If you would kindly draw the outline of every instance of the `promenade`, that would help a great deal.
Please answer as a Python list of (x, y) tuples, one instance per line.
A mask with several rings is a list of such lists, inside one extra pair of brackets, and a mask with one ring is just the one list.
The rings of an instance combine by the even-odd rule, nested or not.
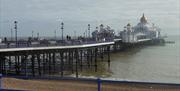
[[(40, 91), (96, 91), (98, 90), (97, 81), (93, 81), (75, 80), (27, 80), (12, 78), (3, 78), (3, 87), (7, 89), (16, 89), (23, 90)], [(102, 82), (101, 85), (101, 91), (180, 91), (180, 87), (179, 85), (169, 84), (170, 85), (164, 84), (158, 84), (135, 82)]]

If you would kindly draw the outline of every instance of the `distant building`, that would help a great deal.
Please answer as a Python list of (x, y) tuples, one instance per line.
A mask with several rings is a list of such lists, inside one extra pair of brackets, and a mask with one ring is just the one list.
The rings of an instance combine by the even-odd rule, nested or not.
[(114, 30), (109, 27), (111, 26), (104, 27), (104, 26), (102, 23), (99, 27), (99, 31), (97, 26), (96, 29), (96, 30), (92, 32), (92, 37), (97, 41), (108, 41), (113, 39), (115, 35), (115, 34)]
[(160, 29), (155, 26), (154, 24), (150, 24), (147, 20), (147, 19), (144, 15), (143, 13), (143, 15), (140, 19), (140, 22), (135, 26), (133, 26), (129, 23), (125, 26), (123, 31), (120, 32), (120, 36), (121, 36), (123, 42), (136, 42), (141, 39), (152, 39), (159, 38), (160, 36)]

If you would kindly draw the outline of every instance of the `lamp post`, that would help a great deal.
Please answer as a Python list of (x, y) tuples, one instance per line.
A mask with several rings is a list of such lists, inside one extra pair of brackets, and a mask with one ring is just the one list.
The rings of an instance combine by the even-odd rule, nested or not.
[(90, 39), (90, 24), (88, 24), (88, 27), (89, 37)]
[(19, 22), (15, 21), (14, 20), (15, 28), (14, 26), (15, 31), (15, 35), (16, 47), (18, 47), (18, 46), (17, 43), (18, 45), (17, 34), (17, 23)]
[(74, 32), (74, 39), (76, 39), (76, 29)]
[(62, 42), (63, 40), (63, 33), (64, 29), (63, 31), (64, 27), (64, 23), (62, 21), (61, 25), (62, 35)]
[(34, 31), (32, 31), (32, 39), (34, 36)]
[(37, 38), (39, 41), (39, 31), (37, 34)]
[(54, 38), (56, 41), (56, 30), (54, 30)]
[(86, 43), (88, 40), (88, 30), (86, 30)]
[(13, 41), (13, 29), (11, 27), (11, 41)]
[(85, 31), (83, 34), (83, 35), (85, 39)]

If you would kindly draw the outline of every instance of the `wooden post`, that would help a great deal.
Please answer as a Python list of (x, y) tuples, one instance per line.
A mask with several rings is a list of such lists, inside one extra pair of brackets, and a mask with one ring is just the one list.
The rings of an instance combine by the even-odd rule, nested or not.
[(63, 61), (64, 57), (63, 59), (64, 55), (63, 51), (60, 52), (61, 58), (61, 76), (62, 78), (64, 73), (63, 72), (64, 60)]
[(15, 64), (16, 76), (18, 73), (18, 67), (17, 60), (17, 56), (15, 54)]
[(104, 50), (103, 45), (101, 49), (100, 47), (101, 53), (101, 61), (103, 61)]
[(90, 68), (89, 55), (89, 49), (87, 49), (86, 52), (87, 52), (86, 56), (87, 58), (87, 62), (88, 68)]
[(17, 62), (18, 66), (17, 64), (18, 70), (18, 75), (20, 75), (20, 56), (18, 54), (17, 59), (18, 57)]
[(97, 72), (97, 53), (98, 49), (96, 47), (95, 49), (95, 72)]
[(41, 63), (40, 54), (37, 54), (38, 66), (38, 71), (40, 77), (41, 75)]
[(46, 60), (46, 53), (43, 53), (43, 59), (42, 57), (43, 63), (43, 74), (45, 74), (46, 70), (45, 72)]
[(93, 48), (91, 48), (90, 53), (90, 60), (92, 66), (93, 64)]
[(5, 68), (4, 70), (5, 66), (4, 68), (5, 64), (4, 66), (5, 58), (3, 55), (1, 58), (1, 63), (2, 69), (1, 67), (2, 71), (2, 74), (6, 73), (4, 72)]
[(76, 78), (78, 78), (78, 58), (79, 60), (78, 55), (78, 50), (76, 48), (75, 52), (76, 64)]
[(110, 46), (107, 47), (108, 55), (108, 68), (110, 68)]
[(53, 52), (53, 73), (55, 73), (56, 69), (56, 64), (55, 66), (56, 62), (56, 54), (57, 53)]
[(27, 60), (28, 56), (27, 54), (24, 59), (25, 72), (25, 76), (27, 76), (27, 62), (28, 64)]
[(34, 65), (35, 61), (34, 63), (35, 59), (34, 61), (35, 57), (35, 55), (34, 54), (30, 55), (32, 56), (31, 59), (31, 66), (32, 72), (32, 76), (35, 76), (35, 67), (34, 69), (35, 66)]
[(74, 50), (72, 50), (72, 56), (71, 54), (72, 58), (71, 65), (72, 63), (71, 67), (72, 65), (71, 70), (73, 74), (74, 72)]
[(51, 73), (51, 60), (52, 56), (51, 58), (51, 53), (48, 54), (49, 58), (48, 62), (49, 66), (49, 76)]
[(80, 68), (82, 72), (83, 68), (82, 70), (83, 67), (83, 61), (82, 63), (83, 59), (83, 50), (81, 50), (80, 53)]
[(0, 53), (0, 74), (3, 73), (2, 66), (2, 61), (3, 59)]
[[(25, 59), (24, 55), (21, 55), (20, 60), (21, 58), (21, 73), (25, 74), (23, 73), (25, 73), (24, 70), (25, 69), (24, 64)], [(23, 71), (23, 72), (22, 73), (22, 71)]]
[(71, 52), (72, 51), (68, 50), (68, 68), (70, 71), (71, 67)]
[(11, 69), (11, 56), (9, 56), (9, 63), (8, 61), (9, 68), (9, 72)]
[(3, 64), (2, 68), (3, 66), (3, 74), (7, 74), (6, 73), (5, 61), (6, 59), (4, 55), (2, 62)]

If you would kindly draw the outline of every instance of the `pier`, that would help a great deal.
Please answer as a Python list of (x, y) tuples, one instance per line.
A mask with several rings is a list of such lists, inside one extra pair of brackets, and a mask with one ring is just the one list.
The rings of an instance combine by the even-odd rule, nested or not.
[(16, 35), (14, 41), (11, 37), (11, 40), (5, 37), (3, 41), (0, 42), (0, 72), (4, 75), (12, 75), (31, 76), (35, 77), (36, 76), (57, 76), (63, 77), (67, 75), (74, 74), (78, 78), (80, 72), (86, 69), (91, 69), (97, 72), (98, 68), (98, 63), (103, 62), (107, 62), (109, 68), (111, 59), (109, 54), (112, 52), (117, 52), (131, 48), (135, 48), (138, 46), (151, 45), (165, 43), (164, 38), (161, 36), (160, 31), (154, 24), (152, 25), (149, 24), (145, 15), (144, 15), (140, 18), (140, 22), (135, 26), (132, 26), (129, 22), (124, 28), (124, 30), (119, 32), (119, 35), (115, 35), (115, 31), (111, 27), (107, 25), (106, 27), (102, 24), (93, 31), (91, 36), (90, 30), (92, 25), (88, 24), (88, 30), (89, 32), (87, 37), (87, 31), (85, 36), (78, 36), (78, 38), (72, 38), (68, 34), (65, 39), (63, 34), (64, 28), (64, 24), (65, 23), (61, 22), (61, 30), (62, 32), (61, 39), (54, 39), (45, 39), (47, 38), (41, 39), (39, 37), (39, 33), (36, 39), (33, 35), (33, 30), (32, 33), (32, 37), (27, 38), (18, 40), (17, 31), (17, 21), (14, 21)]
[[(89, 68), (94, 69), (96, 72), (98, 68), (97, 63), (97, 58), (101, 57), (103, 59), (100, 61), (104, 61), (107, 62), (110, 67), (110, 47), (115, 43), (113, 42), (104, 42), (106, 43), (86, 44), (82, 45), (62, 46), (57, 46), (41, 47), (37, 47), (17, 48), (12, 48), (0, 49), (0, 72), (4, 75), (14, 75), (33, 76), (44, 76), (55, 75), (59, 75), (64, 78), (64, 74), (68, 72), (77, 74), (76, 75), (77, 78), (78, 76), (78, 72), (84, 70), (82, 69)], [(104, 60), (102, 56), (107, 55), (107, 60)]]
[[(35, 47), (15, 48), (4, 48), (0, 49), (0, 72), (4, 75), (13, 75), (30, 76), (34, 76), (32, 77), (39, 76), (54, 76), (52, 75), (63, 77), (67, 74), (74, 74), (78, 79), (79, 72), (80, 72), (86, 69), (91, 69), (97, 72), (98, 68), (98, 62), (107, 62), (109, 68), (110, 66), (110, 61), (111, 61), (110, 57), (110, 53), (113, 52), (117, 52), (131, 47), (135, 47), (141, 45), (150, 44), (154, 41), (153, 40), (147, 39), (143, 39), (133, 43), (125, 43), (120, 39), (114, 39), (113, 41), (107, 42), (98, 43), (90, 44), (75, 45), (61, 46), (55, 46)], [(97, 60), (100, 59), (102, 60)]]

